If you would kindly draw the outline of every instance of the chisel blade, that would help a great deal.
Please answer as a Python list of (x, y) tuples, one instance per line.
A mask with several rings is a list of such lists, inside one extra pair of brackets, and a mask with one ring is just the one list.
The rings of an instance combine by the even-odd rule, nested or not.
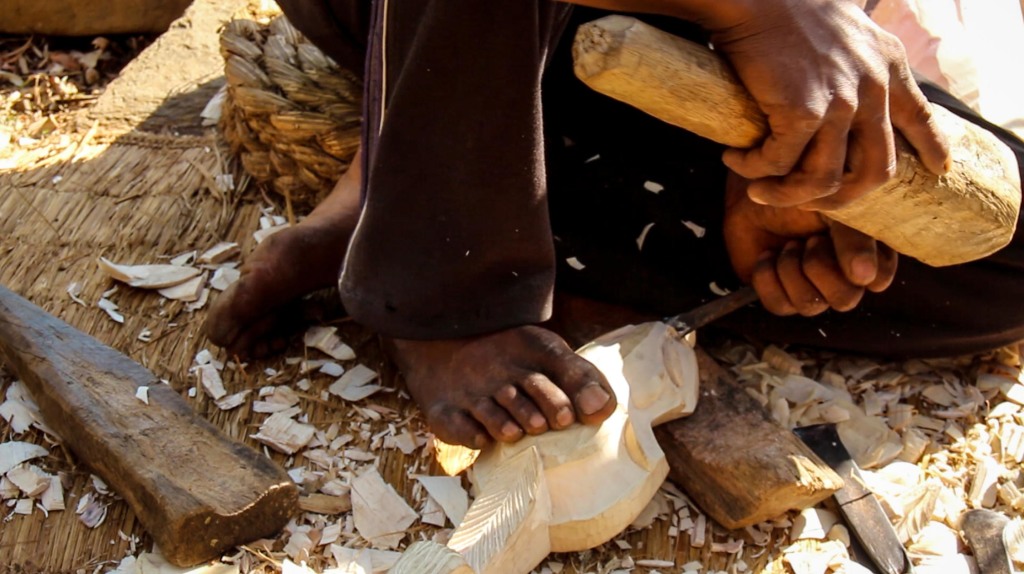
[(662, 320), (675, 329), (683, 336), (720, 318), (757, 301), (760, 298), (752, 286), (746, 286), (688, 311)]

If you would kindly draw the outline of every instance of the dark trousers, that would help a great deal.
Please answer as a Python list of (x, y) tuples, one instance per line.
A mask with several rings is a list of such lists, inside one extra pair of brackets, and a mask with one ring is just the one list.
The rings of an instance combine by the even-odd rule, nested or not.
[[(568, 47), (576, 24), (602, 15), (556, 2), (519, 0), (379, 0), (375, 2), (288, 0), (280, 2), (294, 24), (343, 65), (366, 73), (364, 212), (346, 258), (339, 286), (346, 309), (359, 321), (387, 335), (409, 338), (445, 338), (467, 336), (547, 319), (556, 278), (560, 289), (658, 314), (675, 314), (711, 299), (717, 289), (737, 287), (722, 240), (724, 173), (718, 146), (588, 90), (573, 77)], [(868, 294), (856, 310), (811, 318), (774, 316), (753, 305), (722, 320), (719, 325), (763, 340), (893, 356), (932, 356), (980, 351), (1024, 339), (1024, 238), (1019, 231), (1010, 246), (981, 261), (936, 270), (903, 256), (893, 287), (880, 294)], [(923, 86), (930, 99), (995, 132), (1024, 159), (1024, 143), (981, 119), (935, 87)], [(677, 34), (700, 34), (683, 23), (659, 21)]]

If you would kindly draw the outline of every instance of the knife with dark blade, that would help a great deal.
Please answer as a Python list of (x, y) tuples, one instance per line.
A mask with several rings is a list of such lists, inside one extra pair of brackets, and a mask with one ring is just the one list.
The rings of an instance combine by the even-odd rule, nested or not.
[(914, 572), (913, 566), (888, 517), (873, 494), (866, 487), (858, 468), (841, 440), (834, 424), (822, 424), (793, 429), (798, 437), (843, 479), (844, 486), (833, 495), (835, 501), (850, 530), (875, 566), (884, 574), (905, 574)]

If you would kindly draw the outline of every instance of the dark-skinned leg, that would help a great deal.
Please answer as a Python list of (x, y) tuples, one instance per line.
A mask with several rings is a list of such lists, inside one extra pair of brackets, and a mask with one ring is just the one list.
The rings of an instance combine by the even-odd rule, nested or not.
[(553, 287), (553, 255), (547, 214), (538, 83), (552, 42), (560, 34), (568, 6), (556, 2), (512, 0), (483, 3), (472, 0), (378, 2), (374, 17), (380, 32), (373, 37), (369, 59), (365, 205), (339, 282), (344, 305), (356, 320), (383, 334), (408, 388), (434, 433), (443, 440), (478, 447), (491, 440), (509, 441), (576, 422), (595, 423), (609, 416), (616, 403), (602, 374), (551, 331), (534, 325), (548, 318)]

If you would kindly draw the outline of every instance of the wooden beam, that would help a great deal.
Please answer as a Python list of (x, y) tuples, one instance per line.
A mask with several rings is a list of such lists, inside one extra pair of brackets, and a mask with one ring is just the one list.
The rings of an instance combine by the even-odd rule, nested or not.
[(669, 462), (669, 478), (678, 485), (712, 518), (728, 529), (738, 529), (774, 518), (792, 509), (802, 509), (814, 505), (830, 496), (843, 485), (842, 479), (791, 432), (774, 421), (766, 410), (742, 388), (732, 375), (705, 353), (698, 350), (698, 367), (700, 375), (700, 398), (694, 413), (688, 417), (671, 421), (655, 428), (655, 434)]
[[(275, 534), (284, 526), (297, 506), (298, 488), (281, 468), (252, 448), (231, 439), (206, 420), (196, 415), (184, 399), (137, 362), (61, 321), (6, 288), (0, 287), (0, 357), (28, 387), (39, 406), (46, 424), (55, 430), (78, 457), (125, 499), (170, 562), (183, 567), (216, 558), (237, 545)], [(148, 386), (148, 405), (135, 397), (138, 387)]]

